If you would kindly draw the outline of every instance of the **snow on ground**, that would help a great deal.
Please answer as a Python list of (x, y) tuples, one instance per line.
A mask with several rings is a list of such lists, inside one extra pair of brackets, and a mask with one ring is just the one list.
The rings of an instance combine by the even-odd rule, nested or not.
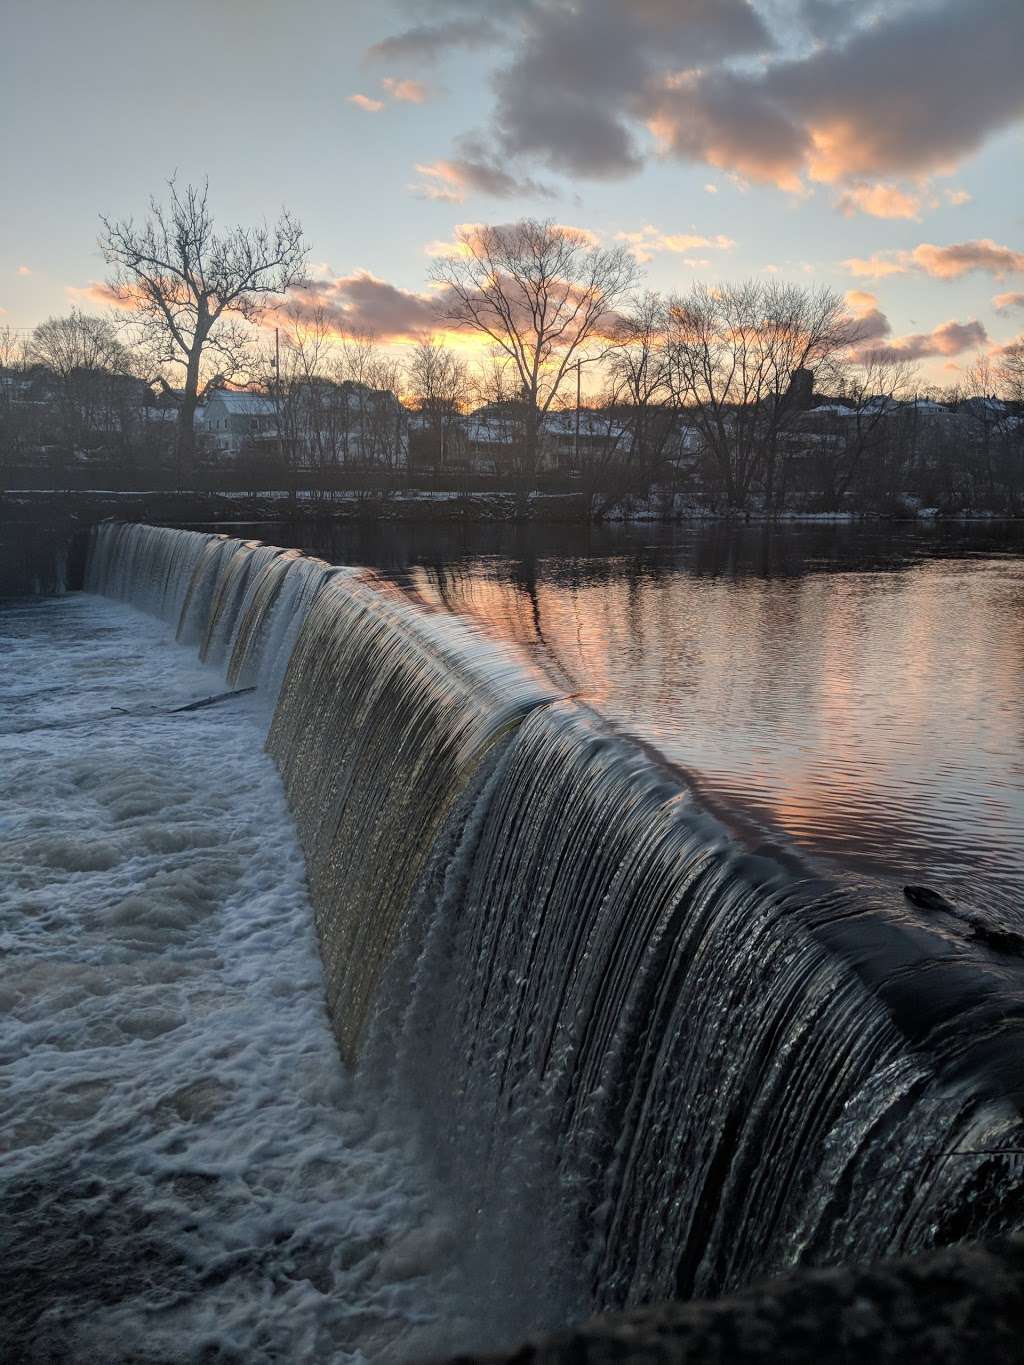
[(265, 721), (254, 698), (235, 699), (197, 711), (168, 715), (171, 707), (225, 690), (223, 679), (174, 643), (167, 627), (120, 605), (79, 594), (0, 607), (0, 972), (0, 1149), (5, 1150), (0, 1258), (4, 1271), (0, 1357), (10, 1360), (105, 1362), (361, 1360), (423, 1354), (442, 1290), (439, 1271), (424, 1274), (445, 1241), (405, 1151), (376, 1126), (353, 1092), (329, 1031), (303, 865), (276, 772), (262, 750)]

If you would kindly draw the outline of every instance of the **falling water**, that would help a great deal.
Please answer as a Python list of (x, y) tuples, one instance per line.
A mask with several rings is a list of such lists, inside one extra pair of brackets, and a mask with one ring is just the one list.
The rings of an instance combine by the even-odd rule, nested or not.
[(952, 913), (919, 911), (881, 891), (823, 881), (772, 848), (748, 849), (723, 814), (704, 810), (680, 773), (465, 622), (421, 609), (357, 574), (257, 543), (147, 527), (106, 526), (96, 534), (86, 586), (157, 613), (237, 686), (258, 685), (276, 705), (269, 736), (303, 845), (335, 1033), (365, 1087), (420, 1140), (443, 1187), (458, 1191), (476, 1294), (538, 1293), (540, 1321), (677, 1294), (715, 1294), (795, 1263), (825, 1264), (929, 1247), (1024, 1225), (1019, 1155), (1024, 1146), (1024, 964), (1013, 944), (980, 943)]

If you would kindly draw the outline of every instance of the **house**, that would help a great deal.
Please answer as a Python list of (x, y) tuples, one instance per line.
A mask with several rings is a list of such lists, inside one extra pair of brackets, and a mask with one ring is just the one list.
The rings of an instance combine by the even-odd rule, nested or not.
[(211, 452), (237, 457), (248, 442), (275, 440), (277, 436), (276, 408), (273, 402), (263, 395), (241, 391), (217, 390), (209, 395), (196, 428)]

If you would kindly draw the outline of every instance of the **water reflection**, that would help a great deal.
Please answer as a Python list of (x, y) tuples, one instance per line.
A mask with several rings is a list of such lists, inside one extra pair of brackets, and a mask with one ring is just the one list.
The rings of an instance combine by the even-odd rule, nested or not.
[[(773, 836), (872, 876), (937, 885), (967, 906), (1016, 906), (1024, 897), (1024, 739), (1021, 702), (1024, 659), (1024, 538), (1020, 526), (971, 526), (905, 530), (842, 527), (748, 528), (416, 528), (301, 530), (303, 544), (337, 561), (369, 565), (427, 605), (475, 618), (497, 635), (530, 650), (565, 689), (580, 693), (610, 720), (648, 740), (692, 774), (714, 804), (742, 810)], [(278, 530), (284, 544), (296, 540), (295, 526)]]

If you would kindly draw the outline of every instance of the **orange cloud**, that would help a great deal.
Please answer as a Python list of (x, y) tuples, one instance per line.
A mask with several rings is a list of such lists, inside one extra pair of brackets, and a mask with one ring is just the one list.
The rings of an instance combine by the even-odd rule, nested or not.
[(1005, 312), (1013, 309), (1024, 308), (1024, 292), (1005, 292), (994, 296), (992, 303), (996, 311)]
[[(653, 259), (655, 254), (663, 252), (684, 255), (698, 249), (729, 250), (736, 245), (734, 241), (722, 233), (711, 237), (693, 233), (665, 233), (650, 224), (635, 232), (620, 232), (616, 234), (616, 239), (625, 242), (637, 261), (645, 263)], [(687, 264), (707, 264), (706, 260), (699, 262), (690, 260)]]
[(90, 281), (85, 287), (67, 286), (66, 293), (73, 302), (95, 304), (106, 307), (110, 307), (125, 311), (133, 311), (137, 302), (130, 296), (122, 297), (103, 281)]
[(347, 97), (347, 101), (357, 107), (367, 112), (373, 113), (380, 112), (384, 107), (383, 101), (372, 98), (360, 93), (356, 93)]
[[(908, 267), (903, 259), (894, 258), (894, 253), (879, 252), (867, 258), (848, 258), (841, 263), (854, 276), (876, 279), (884, 278), (891, 275), (906, 273)], [(899, 257), (905, 257), (907, 253), (899, 253)]]
[(883, 183), (870, 184), (860, 183), (847, 190), (840, 196), (837, 206), (844, 216), (852, 216), (858, 212), (884, 219), (915, 219), (919, 217), (925, 202), (922, 194), (902, 189), (895, 185)]
[(26, 276), (30, 276), (32, 273), (31, 269), (26, 265), (23, 264), (18, 266), (16, 274), (23, 277)]

